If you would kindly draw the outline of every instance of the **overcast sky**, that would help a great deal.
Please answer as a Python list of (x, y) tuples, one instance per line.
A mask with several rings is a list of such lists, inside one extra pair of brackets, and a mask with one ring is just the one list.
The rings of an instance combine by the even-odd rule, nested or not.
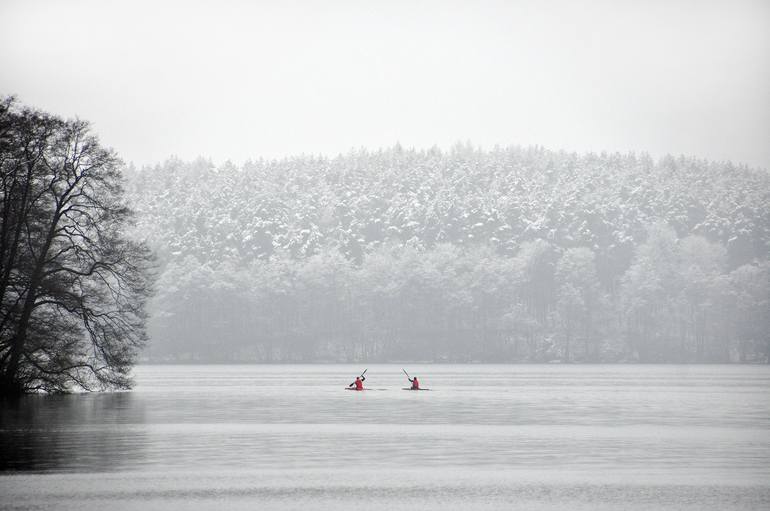
[(489, 1), (349, 0), (297, 1), (108, 1), (0, 0), (0, 94), (16, 94), (21, 101), (66, 116), (77, 116), (92, 121), (103, 142), (137, 165), (159, 162), (174, 154), (187, 160), (202, 155), (217, 162), (306, 153), (336, 154), (357, 147), (377, 148), (395, 143), (422, 148), (468, 140), (480, 146), (519, 144), (580, 151), (646, 151), (654, 155), (685, 154), (770, 168), (770, 1), (729, 0)]

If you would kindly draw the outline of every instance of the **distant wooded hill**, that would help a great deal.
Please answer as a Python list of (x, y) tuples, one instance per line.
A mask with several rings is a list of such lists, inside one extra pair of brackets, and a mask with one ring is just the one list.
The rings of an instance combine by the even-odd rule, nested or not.
[(536, 148), (510, 148), (485, 151), (459, 144), (450, 151), (391, 149), (353, 152), (333, 159), (306, 157), (215, 166), (202, 159), (190, 163), (172, 159), (159, 166), (129, 172), (129, 193), (139, 214), (136, 232), (157, 250), (160, 268), (158, 291), (151, 305), (151, 346), (147, 353), (152, 360), (257, 361), (405, 360), (472, 361), (767, 361), (770, 351), (770, 175), (765, 171), (683, 157), (654, 161), (646, 155), (595, 154), (579, 155)]

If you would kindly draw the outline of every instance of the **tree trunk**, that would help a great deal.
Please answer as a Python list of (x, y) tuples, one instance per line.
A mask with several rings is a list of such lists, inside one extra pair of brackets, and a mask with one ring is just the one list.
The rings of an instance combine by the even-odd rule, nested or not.
[(38, 289), (43, 279), (43, 272), (48, 254), (55, 235), (64, 201), (62, 201), (54, 212), (44, 244), (33, 269), (32, 274), (17, 328), (15, 334), (12, 338), (10, 355), (4, 378), (4, 385), (11, 389), (21, 386), (18, 377), (19, 364), (26, 340), (30, 321), (37, 297)]

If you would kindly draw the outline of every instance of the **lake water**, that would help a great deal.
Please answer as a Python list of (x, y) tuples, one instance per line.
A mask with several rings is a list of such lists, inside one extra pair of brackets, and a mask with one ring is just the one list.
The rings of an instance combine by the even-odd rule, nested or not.
[(401, 391), (407, 382), (399, 365), (368, 366), (366, 385), (377, 390), (354, 393), (343, 389), (363, 367), (340, 365), (263, 366), (175, 366), (137, 366), (135, 391), (123, 393), (27, 397), (0, 410), (0, 509), (120, 510), (273, 509), (388, 510), (406, 508), (425, 510), (467, 509), (597, 510), (608, 509), (693, 510), (770, 509), (770, 366), (413, 365), (407, 368), (430, 392)]

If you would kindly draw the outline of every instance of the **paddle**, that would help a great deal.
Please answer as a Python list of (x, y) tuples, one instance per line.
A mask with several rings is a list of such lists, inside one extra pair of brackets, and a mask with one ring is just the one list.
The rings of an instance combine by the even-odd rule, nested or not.
[[(364, 370), (359, 377), (363, 380), (365, 374), (368, 369), (368, 368)], [(355, 385), (355, 382), (352, 383), (347, 386), (351, 387)]]

